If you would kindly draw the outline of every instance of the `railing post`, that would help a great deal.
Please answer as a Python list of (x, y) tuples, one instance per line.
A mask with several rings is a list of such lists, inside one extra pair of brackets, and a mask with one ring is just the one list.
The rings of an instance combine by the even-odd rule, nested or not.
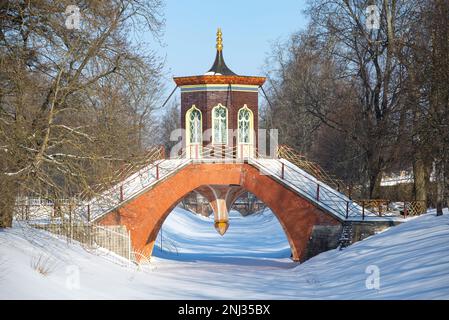
[(282, 161), (281, 164), (281, 178), (284, 179), (285, 165)]
[(352, 199), (352, 186), (351, 184), (348, 188), (349, 190), (348, 191), (348, 195), (349, 199), (353, 200)]
[(69, 214), (69, 234), (70, 242), (73, 238), (73, 228), (72, 211), (72, 206), (70, 202), (68, 206)]
[(122, 202), (124, 199), (123, 189), (123, 185), (120, 185), (120, 201)]
[(87, 219), (89, 223), (91, 219), (90, 218), (90, 204), (88, 204), (87, 207)]
[(58, 213), (61, 218), (62, 223), (61, 225), (62, 227), (65, 223), (65, 216), (63, 211), (62, 210), (61, 206), (61, 202), (58, 203), (58, 200), (55, 200), (55, 208), (57, 213), (58, 211)]
[(382, 217), (382, 203), (383, 202), (379, 201), (378, 206), (379, 213), (379, 217)]
[(164, 145), (160, 145), (161, 158), (164, 159), (166, 159), (166, 150)]
[(366, 201), (362, 200), (362, 220), (364, 220), (365, 216), (365, 202)]
[(404, 219), (408, 218), (407, 217), (407, 212), (408, 214), (407, 209), (406, 203), (404, 200)]
[(320, 193), (320, 186), (317, 182), (317, 185), (316, 198), (318, 202), (320, 199), (320, 195), (319, 197)]
[(346, 219), (348, 219), (349, 213), (349, 201), (346, 201)]
[(159, 164), (156, 164), (156, 180), (159, 180)]

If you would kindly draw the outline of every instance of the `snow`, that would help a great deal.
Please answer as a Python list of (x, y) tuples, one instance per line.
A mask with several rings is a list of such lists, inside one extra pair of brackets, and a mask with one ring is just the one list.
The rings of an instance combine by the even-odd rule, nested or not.
[[(156, 257), (187, 260), (205, 260), (210, 261), (221, 260), (225, 257), (277, 258), (290, 258), (290, 250), (288, 242), (281, 226), (274, 215), (268, 210), (254, 216), (244, 217), (235, 211), (230, 211), (230, 227), (223, 238), (216, 232), (213, 226), (213, 215), (207, 217), (191, 214), (181, 209), (176, 209), (175, 214), (170, 214), (162, 227), (162, 252), (161, 247), (161, 233), (157, 238), (154, 252)], [(181, 254), (176, 256), (176, 248)]]
[(383, 186), (394, 186), (400, 184), (406, 184), (413, 183), (414, 179), (413, 174), (411, 173), (407, 174), (402, 174), (398, 176), (393, 175), (389, 177), (382, 177), (382, 179), (380, 185)]
[[(269, 212), (244, 218), (232, 212), (228, 231), (223, 238), (213, 229), (213, 219), (193, 215), (177, 207), (164, 223), (162, 230), (162, 252), (160, 248), (160, 234), (154, 250), (155, 255), (150, 266), (128, 267), (124, 260), (102, 251), (87, 250), (75, 242), (70, 244), (43, 231), (16, 224), (13, 228), (0, 231), (0, 299), (342, 299), (449, 299), (449, 213), (446, 208), (444, 216), (438, 217), (432, 212), (368, 238), (341, 251), (333, 250), (321, 254), (301, 264), (292, 262), (287, 241), (278, 220)], [(46, 277), (31, 268), (31, 262), (40, 256), (49, 257), (55, 267)], [(368, 266), (376, 266), (380, 272), (380, 289), (367, 289), (365, 282), (369, 275), (365, 272)], [(79, 287), (75, 285), (79, 270)]]

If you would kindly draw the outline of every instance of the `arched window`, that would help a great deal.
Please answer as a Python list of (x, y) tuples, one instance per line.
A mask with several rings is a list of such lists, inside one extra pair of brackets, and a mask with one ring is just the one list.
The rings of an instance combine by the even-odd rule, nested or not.
[(253, 113), (246, 105), (238, 111), (238, 143), (244, 144), (248, 144), (252, 143), (253, 118)]
[(228, 116), (227, 112), (227, 108), (220, 104), (213, 108), (212, 113), (213, 144), (227, 144), (227, 133), (228, 123), (227, 116)]
[(202, 116), (201, 111), (194, 106), (192, 106), (192, 108), (187, 111), (186, 116), (186, 123), (187, 133), (188, 135), (187, 140), (189, 144), (200, 144), (202, 141)]

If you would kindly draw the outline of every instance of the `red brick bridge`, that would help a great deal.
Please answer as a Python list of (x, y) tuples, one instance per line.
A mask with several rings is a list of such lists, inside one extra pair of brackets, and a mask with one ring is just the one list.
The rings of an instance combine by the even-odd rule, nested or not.
[(277, 217), (290, 243), (293, 261), (302, 261), (306, 259), (313, 230), (320, 227), (341, 227), (343, 222), (379, 219), (344, 195), (287, 160), (281, 158), (265, 159), (261, 158), (233, 159), (194, 159), (181, 158), (175, 159), (159, 160), (131, 175), (121, 183), (97, 198), (90, 201), (88, 213), (90, 220), (102, 225), (125, 225), (130, 232), (134, 251), (150, 256), (156, 239), (163, 222), (177, 204), (191, 191), (198, 191), (208, 199), (214, 211), (215, 226), (220, 234), (224, 234), (228, 226), (228, 213), (233, 203), (243, 191), (249, 191), (265, 203)]

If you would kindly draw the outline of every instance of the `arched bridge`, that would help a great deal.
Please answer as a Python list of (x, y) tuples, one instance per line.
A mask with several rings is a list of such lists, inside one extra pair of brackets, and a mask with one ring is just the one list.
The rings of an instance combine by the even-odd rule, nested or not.
[(151, 255), (156, 237), (165, 219), (185, 195), (194, 190), (202, 193), (209, 201), (214, 211), (217, 230), (222, 234), (227, 230), (227, 212), (242, 191), (249, 191), (265, 203), (277, 217), (285, 232), (292, 250), (292, 258), (296, 261), (303, 261), (307, 256), (307, 252), (313, 229), (318, 226), (323, 227), (341, 226), (345, 221), (362, 221), (374, 216), (349, 198), (287, 160), (280, 158), (269, 159), (263, 158), (249, 158), (244, 160), (230, 159), (179, 159), (159, 160), (131, 175), (122, 182), (99, 197), (90, 201), (87, 210), (83, 209), (83, 214), (88, 215), (88, 219), (102, 225), (125, 225), (130, 232), (134, 251), (142, 252), (147, 255)]

